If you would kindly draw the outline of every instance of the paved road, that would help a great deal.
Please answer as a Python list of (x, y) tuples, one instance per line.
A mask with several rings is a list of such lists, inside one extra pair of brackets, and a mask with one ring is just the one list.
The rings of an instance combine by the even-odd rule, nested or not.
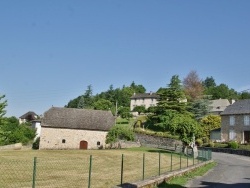
[(201, 177), (198, 177), (188, 182), (189, 183), (185, 186), (187, 187), (198, 188), (202, 187), (209, 188), (250, 188), (250, 157), (229, 154), (223, 153), (217, 153), (213, 152), (213, 158), (218, 164), (214, 169), (210, 171), (205, 175)]

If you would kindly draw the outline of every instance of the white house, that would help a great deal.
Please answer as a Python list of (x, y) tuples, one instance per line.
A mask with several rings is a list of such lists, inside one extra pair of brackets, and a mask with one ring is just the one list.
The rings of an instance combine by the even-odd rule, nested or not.
[(151, 93), (137, 93), (139, 94), (134, 93), (132, 97), (130, 97), (130, 110), (133, 111), (133, 109), (137, 106), (145, 106), (146, 110), (147, 109), (152, 106), (156, 106), (157, 102), (158, 98), (159, 100), (159, 95), (155, 94), (157, 93), (149, 92)]

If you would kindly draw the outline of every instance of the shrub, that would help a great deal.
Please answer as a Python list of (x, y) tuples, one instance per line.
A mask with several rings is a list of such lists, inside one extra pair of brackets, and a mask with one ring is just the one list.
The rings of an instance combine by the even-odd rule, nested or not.
[(209, 142), (209, 147), (214, 147), (216, 145), (212, 142)]
[(227, 148), (228, 146), (228, 144), (226, 143), (214, 143), (214, 147), (219, 148)]
[(239, 145), (237, 142), (233, 141), (232, 141), (228, 143), (229, 148), (236, 149), (240, 146)]
[(205, 137), (203, 137), (203, 143), (209, 143), (209, 138)]
[(108, 144), (113, 143), (119, 140), (121, 140), (134, 141), (135, 137), (133, 130), (128, 126), (118, 125), (114, 126), (109, 130), (109, 131), (106, 137), (106, 144)]
[(197, 146), (202, 146), (203, 144), (203, 143), (202, 139), (197, 139), (196, 142)]
[(40, 139), (40, 137), (38, 137), (32, 145), (32, 149), (37, 149), (35, 150), (39, 149)]

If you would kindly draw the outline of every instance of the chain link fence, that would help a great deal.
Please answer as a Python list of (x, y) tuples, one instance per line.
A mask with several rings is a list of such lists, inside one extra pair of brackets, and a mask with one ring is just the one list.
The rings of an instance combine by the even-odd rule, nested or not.
[(198, 157), (194, 158), (193, 155), (176, 154), (162, 151), (160, 152), (149, 152), (145, 153), (139, 152), (126, 152), (125, 154), (105, 155), (105, 151), (102, 155), (79, 155), (79, 157), (55, 157), (51, 156), (45, 157), (35, 157), (31, 160), (21, 159), (20, 160), (16, 159), (0, 158), (0, 165), (1, 169), (0, 178), (0, 187), (3, 188), (58, 188), (69, 188), (67, 187), (78, 188), (82, 187), (87, 188), (105, 188), (110, 187), (128, 182), (133, 182), (146, 179), (155, 176), (172, 171), (188, 167), (211, 159), (211, 150), (198, 150)]

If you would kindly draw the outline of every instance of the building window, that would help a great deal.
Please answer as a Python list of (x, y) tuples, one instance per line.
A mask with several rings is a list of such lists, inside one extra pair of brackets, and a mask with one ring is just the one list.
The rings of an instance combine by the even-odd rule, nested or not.
[(229, 140), (235, 140), (236, 138), (236, 134), (234, 130), (230, 130), (229, 133)]
[(97, 146), (100, 146), (100, 141), (98, 141), (97, 144)]
[(230, 124), (232, 127), (235, 123), (235, 117), (234, 116), (230, 116)]
[(62, 139), (62, 143), (66, 143), (66, 140), (64, 139)]
[(250, 124), (250, 120), (249, 115), (244, 115), (244, 125), (249, 126)]

